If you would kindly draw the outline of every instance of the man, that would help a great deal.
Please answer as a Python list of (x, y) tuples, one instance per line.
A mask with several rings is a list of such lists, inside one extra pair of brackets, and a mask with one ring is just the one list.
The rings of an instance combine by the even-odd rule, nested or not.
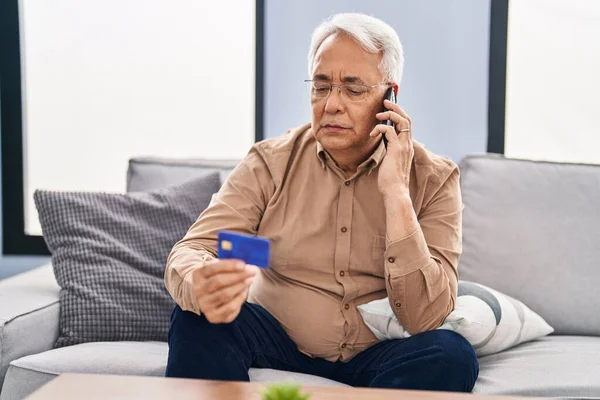
[[(317, 375), (355, 386), (461, 391), (471, 391), (478, 374), (477, 357), (468, 342), (453, 332), (436, 329), (454, 308), (457, 286), (457, 265), (461, 251), (461, 200), (457, 165), (428, 151), (412, 139), (411, 120), (398, 105), (383, 100), (387, 88), (398, 90), (403, 64), (402, 47), (395, 31), (380, 20), (360, 14), (340, 14), (318, 26), (313, 35), (309, 58), (312, 123), (293, 130), (279, 138), (258, 142), (231, 174), (209, 206), (169, 255), (165, 276), (166, 286), (177, 303), (171, 322), (167, 376), (227, 380), (249, 380), (249, 367), (271, 368)], [(218, 231), (231, 230), (270, 238), (272, 253), (270, 269), (259, 270), (242, 262), (216, 259)], [(362, 320), (356, 306), (387, 296), (399, 321), (413, 336), (407, 339), (378, 342)], [(394, 121), (395, 127), (384, 124), (388, 120)], [(387, 137), (387, 149), (381, 137)]]

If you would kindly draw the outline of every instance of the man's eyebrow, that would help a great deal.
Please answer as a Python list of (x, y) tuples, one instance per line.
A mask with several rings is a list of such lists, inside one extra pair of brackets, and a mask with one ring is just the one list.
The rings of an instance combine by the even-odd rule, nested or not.
[(342, 82), (349, 83), (355, 83), (364, 84), (363, 80), (356, 76), (345, 76), (342, 80)]
[[(364, 84), (364, 81), (360, 78), (356, 76), (346, 76), (342, 78), (342, 82), (347, 83), (353, 83)], [(331, 77), (328, 75), (324, 73), (320, 73), (315, 75), (313, 79), (315, 80), (322, 81), (331, 81)]]
[(321, 73), (314, 76), (314, 80), (325, 81), (330, 81), (331, 79), (327, 74)]

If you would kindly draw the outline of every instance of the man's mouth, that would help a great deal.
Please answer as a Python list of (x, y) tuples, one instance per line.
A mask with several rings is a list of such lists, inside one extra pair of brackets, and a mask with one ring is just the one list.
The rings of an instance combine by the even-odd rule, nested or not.
[(336, 131), (340, 130), (349, 129), (345, 127), (340, 125), (332, 124), (327, 124), (323, 125), (323, 127), (328, 130), (331, 130)]

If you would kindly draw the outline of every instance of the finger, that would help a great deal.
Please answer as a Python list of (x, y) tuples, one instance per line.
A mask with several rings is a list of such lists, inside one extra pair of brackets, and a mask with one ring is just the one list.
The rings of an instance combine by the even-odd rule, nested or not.
[(224, 316), (223, 319), (225, 323), (229, 323), (235, 320), (241, 309), (248, 296), (248, 292), (246, 290), (246, 292), (241, 295), (243, 296), (238, 296), (234, 301), (236, 305), (233, 312), (229, 314)]
[(383, 121), (390, 120), (395, 124), (398, 132), (399, 132), (403, 129), (410, 129), (410, 122), (397, 113), (393, 111), (387, 111), (376, 114), (376, 118)]
[(222, 323), (227, 324), (233, 322), (237, 317), (238, 316), (241, 309), (241, 305), (239, 309), (236, 309), (231, 313), (222, 317)]
[(397, 132), (407, 138), (409, 142), (412, 142), (412, 122), (410, 118), (402, 108), (397, 104), (390, 101), (386, 99), (384, 102), (384, 106), (392, 111), (387, 111), (389, 112), (399, 114), (403, 122), (400, 124), (396, 122), (396, 128)]
[(200, 270), (204, 277), (209, 277), (222, 272), (238, 272), (243, 270), (245, 266), (244, 262), (240, 260), (228, 259), (224, 260), (220, 259), (217, 259), (212, 261), (205, 264)]
[[(215, 319), (219, 320), (225, 323), (231, 322), (239, 312), (243, 303), (245, 302), (247, 297), (248, 291), (244, 290), (228, 303), (224, 304), (215, 310), (214, 313)], [(232, 315), (234, 316), (232, 319)]]
[(248, 264), (246, 264), (245, 269), (249, 271), (253, 271), (254, 273), (254, 275), (258, 274), (261, 268), (257, 266)]
[(243, 281), (227, 287), (208, 295), (206, 295), (202, 302), (205, 307), (210, 307), (217, 308), (223, 305), (228, 303), (242, 292), (248, 289), (255, 277), (250, 277)]
[(248, 267), (241, 271), (229, 272), (216, 274), (206, 279), (203, 289), (206, 293), (211, 294), (230, 286), (240, 283), (247, 279), (256, 275), (256, 269)]
[(384, 107), (389, 110), (393, 111), (397, 113), (411, 124), (412, 123), (411, 119), (401, 107), (397, 104), (386, 99), (384, 101)]
[(392, 142), (397, 141), (399, 140), (398, 135), (398, 134), (394, 128), (390, 126), (381, 124), (377, 124), (371, 132), (370, 135), (371, 137), (375, 137), (379, 135), (379, 134), (383, 135), (387, 138), (388, 142)]
[(405, 132), (404, 135), (408, 137), (409, 140), (412, 140), (412, 121), (410, 117), (406, 113), (399, 105), (388, 100), (384, 100), (384, 106), (390, 110), (400, 115), (400, 117), (407, 123), (396, 124), (396, 130), (400, 133)]

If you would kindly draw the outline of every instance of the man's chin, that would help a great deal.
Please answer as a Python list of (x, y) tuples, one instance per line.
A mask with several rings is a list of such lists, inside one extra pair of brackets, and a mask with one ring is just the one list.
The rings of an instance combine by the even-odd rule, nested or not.
[(353, 144), (348, 137), (337, 136), (333, 135), (322, 135), (318, 137), (319, 141), (324, 148), (329, 151), (337, 151), (348, 150), (352, 148)]
[(353, 147), (352, 146), (353, 132), (349, 130), (340, 131), (340, 132), (331, 131), (321, 128), (321, 129), (316, 136), (318, 140), (326, 149), (331, 150), (341, 150)]

